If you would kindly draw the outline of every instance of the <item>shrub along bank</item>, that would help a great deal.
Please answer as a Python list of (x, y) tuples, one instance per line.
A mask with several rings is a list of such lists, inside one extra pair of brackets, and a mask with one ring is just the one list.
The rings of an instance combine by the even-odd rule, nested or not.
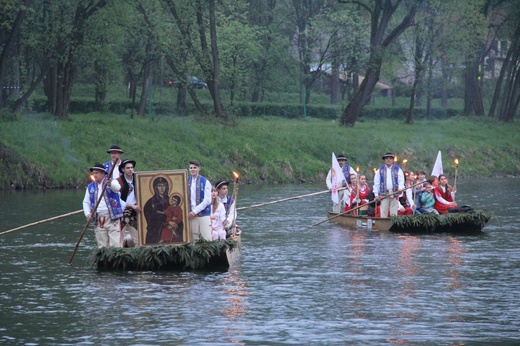
[[(297, 103), (275, 102), (237, 102), (233, 109), (233, 114), (240, 114), (240, 117), (261, 117), (268, 115), (291, 119), (300, 118), (303, 113), (307, 117), (333, 120), (341, 117), (342, 105), (321, 104), (317, 103), (306, 105), (304, 110), (301, 104)], [(373, 106), (365, 106), (361, 114), (361, 120), (403, 119), (408, 110), (408, 106), (375, 105)], [(114, 114), (137, 114), (137, 104), (133, 104), (129, 99), (116, 99), (107, 101), (103, 105), (104, 111)], [(69, 104), (69, 111), (74, 114), (82, 113), (87, 114), (95, 111), (95, 101), (90, 97), (74, 97)], [(173, 98), (154, 100), (149, 111), (156, 116), (164, 116), (172, 113), (176, 106)], [(431, 118), (439, 119), (457, 116), (461, 112), (460, 108), (444, 108), (436, 107), (431, 110)], [(32, 112), (44, 113), (47, 108), (47, 99), (42, 97), (34, 97), (31, 103)], [(414, 111), (414, 119), (422, 119), (426, 117), (426, 108), (417, 107)], [(211, 111), (213, 104), (207, 100), (202, 100), (202, 104), (207, 110)], [(185, 114), (192, 114), (197, 112), (193, 105), (189, 104)]]
[(493, 119), (456, 117), (439, 120), (420, 120), (411, 125), (406, 125), (400, 120), (361, 120), (352, 128), (339, 126), (337, 121), (312, 118), (290, 119), (268, 116), (235, 118), (231, 124), (224, 124), (216, 120), (191, 116), (158, 116), (141, 118), (118, 114), (103, 114), (91, 113), (71, 115), (68, 120), (57, 120), (45, 114), (24, 115), (15, 121), (2, 121), (0, 129), (0, 187), (39, 188), (83, 187), (88, 181), (89, 168), (96, 162), (105, 162), (110, 158), (106, 151), (113, 143), (121, 146), (125, 152), (123, 158), (136, 159), (136, 171), (181, 169), (187, 168), (189, 159), (198, 158), (203, 164), (202, 173), (212, 181), (224, 178), (230, 179), (232, 170), (239, 171), (243, 183), (274, 183), (319, 182), (324, 180), (330, 166), (332, 152), (346, 154), (351, 165), (372, 178), (374, 168), (382, 164), (381, 155), (389, 150), (397, 155), (399, 160), (408, 159), (407, 167), (413, 170), (424, 169), (430, 171), (438, 151), (442, 150), (445, 172), (452, 177), (454, 172), (453, 158), (460, 159), (459, 177), (520, 175), (520, 138), (517, 134), (520, 128), (517, 123), (502, 124)]

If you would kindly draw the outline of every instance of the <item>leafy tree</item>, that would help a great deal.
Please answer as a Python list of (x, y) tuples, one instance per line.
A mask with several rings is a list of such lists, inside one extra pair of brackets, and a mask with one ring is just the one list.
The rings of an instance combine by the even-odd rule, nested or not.
[(334, 84), (336, 84), (336, 78), (339, 82), (340, 73), (345, 82), (343, 90), (339, 90), (343, 100), (346, 92), (350, 101), (351, 95), (357, 91), (359, 84), (359, 75), (368, 61), (369, 53), (370, 38), (366, 28), (365, 22), (368, 17), (365, 13), (356, 8), (340, 7), (334, 9), (328, 16), (329, 21), (328, 25), (335, 30), (336, 37), (332, 40), (332, 48), (330, 52), (331, 66), (331, 82), (333, 85), (331, 88), (331, 103), (334, 104), (338, 102)]
[(293, 74), (293, 59), (287, 54), (290, 34), (287, 33), (287, 29), (285, 23), (290, 11), (290, 7), (282, 1), (272, 0), (248, 0), (248, 8), (247, 13), (248, 25), (251, 29), (254, 36), (255, 43), (261, 50), (260, 55), (248, 62), (251, 73), (249, 84), (251, 90), (251, 102), (258, 102), (264, 100), (266, 90), (282, 90), (286, 91), (289, 84), (286, 80), (290, 80)]
[[(20, 33), (23, 22), (26, 16), (28, 1), (7, 0), (0, 3), (0, 80), (0, 109), (7, 106), (7, 98), (12, 94), (19, 94), (21, 85), (19, 75), (14, 73), (11, 78), (7, 78), (7, 71), (10, 59), (12, 56), (13, 65), (18, 67), (20, 58), (18, 54), (11, 54), (15, 49), (16, 43), (20, 41)], [(18, 72), (19, 68), (14, 70)]]
[(42, 25), (49, 28), (49, 34), (48, 47), (45, 51), (45, 57), (50, 68), (44, 80), (44, 88), (48, 101), (48, 109), (58, 118), (67, 118), (70, 99), (75, 79), (80, 49), (84, 45), (86, 27), (88, 20), (107, 4), (106, 0), (88, 1), (78, 1), (54, 2), (43, 2), (40, 20)]
[[(220, 58), (218, 49), (217, 30), (217, 10), (215, 0), (204, 0), (184, 1), (162, 0), (164, 5), (170, 12), (179, 31), (182, 43), (203, 73), (207, 82), (208, 86), (213, 102), (213, 110), (216, 117), (226, 118), (220, 95)], [(197, 105), (197, 98), (193, 90), (188, 89), (197, 106), (200, 111), (205, 111), (199, 102)], [(169, 56), (170, 67), (177, 66), (176, 62), (173, 56)], [(180, 70), (176, 67), (178, 73), (182, 75), (186, 72)], [(201, 44), (199, 48), (195, 43)]]
[[(361, 7), (365, 9), (370, 15), (371, 34), (370, 43), (371, 48), (369, 62), (365, 73), (365, 77), (358, 90), (343, 112), (341, 119), (341, 125), (354, 126), (364, 106), (369, 100), (375, 86), (380, 76), (381, 67), (384, 57), (386, 49), (409, 27), (415, 16), (418, 7), (416, 1), (412, 2), (408, 8), (404, 9), (406, 3), (400, 0), (368, 0), (364, 1), (346, 0), (339, 0), (340, 2)], [(398, 9), (403, 9), (404, 14), (395, 26), (389, 30), (388, 26), (396, 13)]]
[[(498, 111), (498, 120), (507, 122), (512, 121), (517, 113), (520, 102), (520, 11), (515, 1), (507, 1), (495, 11), (493, 17), (496, 19), (492, 22), (502, 22), (503, 24), (496, 36), (494, 36), (495, 42), (500, 37), (509, 39), (509, 43), (500, 73), (497, 80), (493, 97), (489, 111), (489, 116), (494, 117)], [(496, 57), (499, 57), (500, 51), (493, 52)], [(501, 43), (505, 45), (507, 41), (503, 40)]]
[(133, 7), (131, 2), (110, 2), (98, 15), (93, 17), (87, 24), (85, 32), (85, 42), (78, 60), (78, 76), (84, 76), (83, 82), (93, 82), (95, 87), (94, 97), (95, 99), (95, 111), (99, 112), (104, 110), (104, 104), (107, 94), (109, 85), (115, 82), (121, 83), (124, 66), (121, 57), (125, 40), (125, 33), (129, 26), (130, 18), (135, 18), (136, 14), (132, 12)]

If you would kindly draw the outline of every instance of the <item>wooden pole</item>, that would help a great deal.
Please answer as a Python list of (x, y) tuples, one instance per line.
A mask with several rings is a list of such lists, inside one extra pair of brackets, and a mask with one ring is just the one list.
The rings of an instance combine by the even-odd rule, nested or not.
[[(330, 193), (330, 190), (324, 190), (326, 191), (321, 191), (313, 193), (298, 196), (286, 198), (269, 202), (253, 205), (239, 208), (236, 210), (243, 210), (273, 204), (283, 202), (291, 200), (303, 198), (317, 195), (326, 193)], [(341, 188), (337, 190), (344, 190), (347, 188)]]
[(234, 202), (234, 210), (232, 211), (234, 214), (233, 220), (233, 224), (231, 225), (232, 229), (232, 237), (236, 237), (236, 231), (237, 203), (237, 199), (239, 187), (238, 188), (239, 182), (239, 176), (234, 174), (236, 173), (234, 171), (233, 173), (235, 176), (232, 195)]
[[(345, 214), (349, 213), (362, 207), (364, 205), (361, 205), (357, 207), (352, 209), (345, 212), (340, 213), (331, 217), (314, 224), (311, 226), (313, 227), (315, 226), (331, 220)], [(415, 184), (410, 186), (403, 189), (390, 194), (388, 194), (381, 199), (379, 201), (385, 199), (391, 196), (396, 196), (394, 195), (399, 194), (404, 191), (408, 189), (416, 186), (421, 184), (422, 183), (417, 183)], [(374, 199), (374, 200), (368, 202), (367, 204), (370, 204), (378, 201), (378, 200)]]
[(94, 209), (92, 210), (91, 217), (87, 222), (81, 233), (79, 238), (76, 244), (72, 254), (67, 263), (70, 265), (73, 259), (81, 241), (91, 221), (95, 216), (97, 208), (100, 203), (100, 202), (104, 195), (108, 182), (111, 178), (115, 167), (117, 162), (113, 162), (112, 167), (110, 171), (108, 176), (106, 176), (105, 181), (102, 187), (102, 191), (101, 191), (96, 203)]
[(81, 213), (84, 210), (78, 210), (76, 211), (57, 216), (46, 219), (31, 223), (26, 225), (11, 229), (6, 231), (0, 232), (0, 236), (6, 234), (14, 232), (28, 227), (40, 224), (47, 222), (52, 221), (69, 216)]

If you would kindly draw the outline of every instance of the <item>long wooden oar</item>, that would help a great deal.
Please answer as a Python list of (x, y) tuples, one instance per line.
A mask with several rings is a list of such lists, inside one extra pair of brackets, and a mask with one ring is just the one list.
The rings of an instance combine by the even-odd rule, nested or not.
[(338, 214), (328, 218), (312, 225), (312, 227), (323, 223), (331, 220), (338, 217), (356, 210), (364, 206), (365, 205), (380, 201), (387, 198), (391, 196), (396, 196), (394, 195), (399, 194), (404, 191), (413, 187), (423, 184), (425, 182), (420, 182), (405, 188), (401, 190), (397, 190), (396, 192), (389, 194), (385, 195), (382, 199), (379, 200), (375, 199), (371, 201), (367, 202), (367, 204), (361, 205), (358, 206), (347, 211), (342, 212)]
[[(326, 190), (313, 193), (298, 196), (286, 198), (269, 202), (254, 205), (238, 208), (235, 210), (242, 210), (263, 206), (278, 203), (296, 199), (298, 199), (313, 196), (326, 193), (330, 193), (330, 190)], [(347, 187), (338, 189), (338, 191), (347, 189), (345, 188)]]
[(237, 200), (238, 192), (239, 186), (238, 188), (239, 182), (239, 177), (238, 173), (233, 172), (234, 178), (235, 178), (234, 182), (233, 189), (232, 197), (234, 201), (234, 210), (232, 211), (234, 214), (233, 218), (233, 222), (231, 226), (232, 228), (232, 237), (236, 237), (236, 228), (237, 206)]
[(43, 223), (56, 220), (62, 218), (73, 215), (83, 212), (83, 210), (78, 210), (76, 211), (57, 216), (42, 220), (35, 222), (22, 226), (17, 227), (6, 231), (0, 232), (0, 236), (6, 234), (14, 232), (25, 228)]
[(116, 165), (115, 162), (114, 162), (110, 171), (102, 187), (102, 191), (101, 191), (93, 210), (92, 210), (90, 219), (87, 222), (81, 233), (79, 238), (72, 253), (70, 258), (67, 263), (70, 265), (73, 259), (81, 241), (90, 223), (95, 217), (96, 212), (99, 204), (100, 204), (101, 200), (103, 197), (109, 180), (111, 180), (112, 175), (114, 169)]

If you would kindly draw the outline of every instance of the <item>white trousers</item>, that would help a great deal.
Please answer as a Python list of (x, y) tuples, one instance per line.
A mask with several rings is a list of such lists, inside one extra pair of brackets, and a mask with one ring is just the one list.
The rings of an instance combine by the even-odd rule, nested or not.
[(94, 231), (96, 240), (99, 248), (104, 247), (122, 247), (122, 236), (121, 230), (120, 219), (111, 220), (109, 216), (98, 216), (96, 224), (94, 226)]
[(345, 190), (340, 190), (342, 191), (338, 191), (338, 193), (339, 203), (334, 203), (333, 201), (333, 205), (332, 212), (335, 213), (340, 213), (344, 211), (345, 207), (344, 198)]
[(399, 206), (400, 204), (398, 199), (396, 198), (388, 197), (380, 201), (381, 202), (380, 207), (380, 211), (381, 217), (388, 217), (388, 213), (390, 209), (390, 216), (392, 216), (397, 215)]
[(210, 215), (206, 216), (196, 216), (190, 220), (190, 230), (192, 237), (192, 241), (194, 242), (200, 239), (208, 240), (212, 240), (212, 231), (210, 222)]

